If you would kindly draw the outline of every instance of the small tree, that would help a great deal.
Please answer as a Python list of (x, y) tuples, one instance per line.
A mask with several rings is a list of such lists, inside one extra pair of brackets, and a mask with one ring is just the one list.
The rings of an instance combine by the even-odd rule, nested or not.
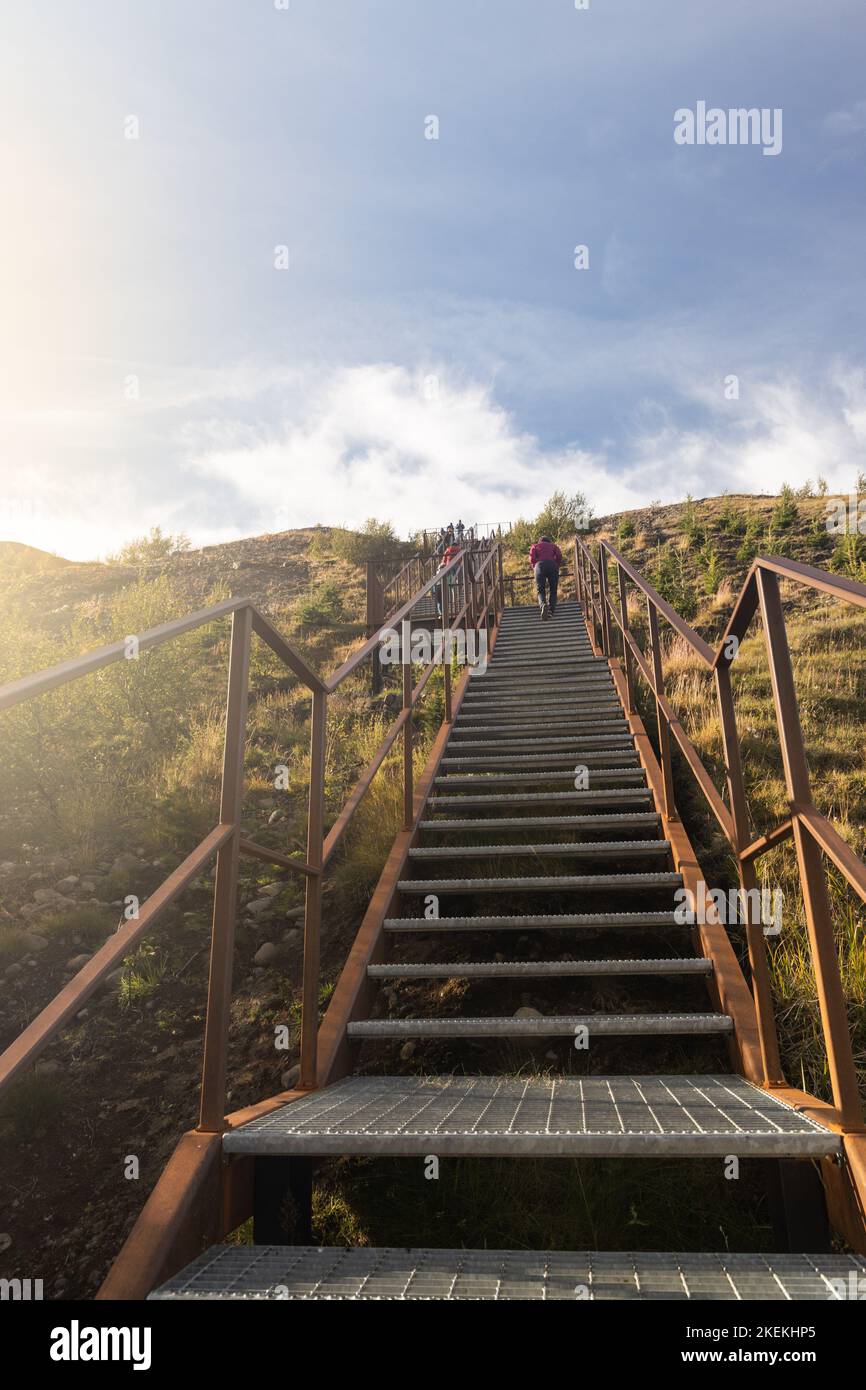
[(188, 551), (191, 547), (190, 538), (184, 533), (172, 534), (163, 532), (160, 526), (154, 526), (148, 535), (136, 538), (126, 543), (117, 554), (108, 557), (108, 563), (135, 566), (140, 566), (158, 562), (171, 556)]

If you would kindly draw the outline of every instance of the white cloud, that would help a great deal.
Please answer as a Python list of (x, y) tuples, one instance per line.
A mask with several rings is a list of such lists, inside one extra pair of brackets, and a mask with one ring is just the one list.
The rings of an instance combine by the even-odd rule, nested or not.
[(848, 108), (840, 109), (828, 114), (825, 118), (824, 124), (827, 129), (836, 134), (843, 135), (854, 135), (866, 131), (866, 99), (858, 101)]
[(443, 369), (413, 372), (394, 365), (382, 364), (343, 369), (317, 385), (304, 406), (265, 436), (253, 440), (229, 421), (188, 427), (184, 434), (191, 468), (231, 486), (270, 529), (323, 522), (358, 524), (371, 515), (390, 519), (403, 531), (461, 516), (468, 522), (506, 522), (520, 514), (537, 513), (553, 489), (592, 492), (611, 506), (627, 505), (630, 491), (608, 471), (605, 460), (573, 446), (546, 452), (534, 436), (521, 431), (485, 385), (450, 382)]

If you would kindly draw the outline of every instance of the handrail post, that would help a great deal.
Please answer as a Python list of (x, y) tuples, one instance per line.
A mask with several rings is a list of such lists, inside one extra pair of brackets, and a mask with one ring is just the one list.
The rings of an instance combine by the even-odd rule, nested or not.
[(833, 1096), (845, 1128), (862, 1129), (862, 1115), (846, 1007), (832, 925), (832, 918), (821, 851), (796, 814), (797, 805), (813, 805), (810, 779), (798, 709), (793, 672), (777, 576), (759, 565), (755, 574), (765, 635), (786, 783), (791, 804), (793, 832), (824, 1037)]
[(505, 602), (504, 580), (503, 549), (501, 539), (497, 544), (498, 566), (499, 594), (499, 611), (504, 610)]
[(617, 565), (619, 589), (619, 603), (622, 628), (622, 644), (626, 683), (628, 713), (634, 713), (636, 709), (634, 694), (634, 670), (633, 657), (629, 644), (630, 630), (629, 625), (625, 573), (621, 565)]
[(220, 815), (220, 823), (233, 825), (232, 837), (219, 849), (216, 860), (210, 965), (203, 1056), (199, 1127), (204, 1132), (219, 1133), (224, 1128), (228, 1035), (231, 1004), (239, 861), (239, 851), (244, 782), (244, 762), (252, 620), (251, 608), (245, 607), (233, 613), (230, 644)]
[[(381, 629), (384, 623), (385, 606), (383, 585), (378, 575), (376, 562), (367, 561), (366, 609), (366, 625), (368, 638)], [(382, 675), (379, 649), (375, 648), (371, 656), (371, 694), (378, 694), (382, 688)]]
[(601, 643), (603, 655), (610, 660), (612, 656), (612, 648), (609, 609), (607, 558), (603, 543), (599, 547), (599, 589), (601, 628)]
[[(441, 582), (441, 618), (444, 706), (444, 718), (446, 723), (452, 723), (451, 656), (451, 645), (450, 632), (445, 615), (446, 610), (445, 593), (446, 581), (444, 576)], [(466, 563), (464, 559), (464, 573)]]
[(660, 698), (663, 692), (663, 671), (659, 633), (658, 614), (649, 596), (646, 597), (653, 680), (653, 693), (655, 698), (658, 734), (663, 780), (663, 788), (665, 815), (668, 820), (679, 820), (675, 803), (671, 753), (670, 730), (662, 709)]
[(403, 772), (404, 794), (404, 829), (411, 829), (414, 817), (413, 752), (412, 704), (413, 674), (411, 660), (411, 620), (404, 619), (402, 627), (403, 638), (401, 644), (402, 674), (402, 705), (406, 716), (403, 731)]
[(750, 840), (744, 781), (729, 665), (720, 663), (716, 667), (716, 685), (731, 815), (735, 831), (738, 871), (743, 898), (743, 907), (754, 998), (762, 1058), (765, 1085), (784, 1085), (785, 1081), (780, 1058), (765, 937), (760, 911), (754, 921), (753, 893), (758, 888), (754, 862), (741, 857)]
[(322, 890), (323, 885), (324, 793), (327, 716), (327, 692), (315, 690), (312, 696), (307, 851), (307, 862), (315, 872), (307, 876), (305, 901), (300, 1068), (299, 1088), (314, 1089), (317, 1083), (317, 1043), (319, 1023), (319, 1010)]

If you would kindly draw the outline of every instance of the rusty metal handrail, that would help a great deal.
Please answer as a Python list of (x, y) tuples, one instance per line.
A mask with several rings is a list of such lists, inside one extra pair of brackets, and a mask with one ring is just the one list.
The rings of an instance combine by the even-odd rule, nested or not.
[[(785, 578), (866, 609), (866, 585), (781, 557), (758, 557), (752, 564), (717, 648), (713, 649), (607, 540), (598, 541), (597, 557), (580, 537), (574, 538), (576, 593), (585, 610), (595, 649), (623, 671), (629, 713), (634, 711), (634, 673), (639, 672), (650, 688), (655, 703), (666, 819), (678, 819), (674, 802), (671, 737), (677, 742), (693, 775), (732, 848), (747, 909), (745, 926), (766, 1086), (783, 1085), (765, 939), (752, 907), (756, 885), (755, 863), (762, 854), (792, 836), (794, 840), (834, 1103), (844, 1132), (862, 1132), (864, 1123), (833, 929), (823, 855), (828, 857), (866, 903), (866, 865), (813, 802), (778, 579)], [(756, 840), (751, 835), (730, 671), (738, 645), (757, 610), (761, 610), (789, 802), (789, 818)], [(664, 693), (658, 618), (663, 618), (684, 640), (716, 683), (729, 804), (724, 802)], [(629, 627), (627, 588), (630, 582), (646, 599), (650, 652), (648, 660)], [(611, 599), (609, 564), (617, 567), (619, 604)], [(618, 635), (620, 652), (614, 651), (614, 632)]]
[[(379, 636), (373, 635), (327, 679), (321, 679), (250, 600), (236, 597), (149, 630), (137, 637), (137, 651), (146, 651), (223, 617), (232, 617), (219, 823), (141, 905), (138, 916), (121, 928), (62, 989), (0, 1057), (0, 1091), (36, 1059), (135, 944), (155, 925), (165, 910), (215, 858), (216, 862), (213, 916), (199, 1130), (218, 1133), (224, 1126), (228, 1035), (239, 861), (243, 853), (302, 875), (306, 881), (301, 1036), (301, 1087), (316, 1086), (322, 884), (324, 871), (378, 771), (401, 733), (403, 737), (404, 803), (407, 817), (412, 814), (412, 714), (439, 663), (431, 660), (413, 686), (411, 665), (403, 664), (404, 707), (385, 734), (326, 837), (324, 829), (325, 747), (328, 696), (378, 648)], [(307, 851), (303, 862), (254, 842), (241, 834), (245, 744), (251, 639), (255, 632), (312, 693)], [(443, 628), (450, 622), (450, 580), (457, 574), (466, 600), (455, 622), (481, 627), (503, 605), (501, 544), (490, 547), (483, 564), (471, 575), (465, 551), (425, 582), (391, 617), (392, 624), (407, 619), (418, 602), (435, 588), (440, 588)], [(0, 710), (8, 709), (129, 657), (125, 639), (0, 687)], [(444, 661), (445, 723), (451, 720), (450, 666)]]

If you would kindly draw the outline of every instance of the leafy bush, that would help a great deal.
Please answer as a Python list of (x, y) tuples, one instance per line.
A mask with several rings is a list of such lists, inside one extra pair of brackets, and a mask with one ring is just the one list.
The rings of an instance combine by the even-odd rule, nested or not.
[(191, 542), (185, 533), (172, 534), (163, 532), (159, 526), (154, 526), (146, 536), (139, 537), (125, 544), (118, 553), (107, 557), (107, 563), (131, 566), (140, 566), (155, 563), (174, 555), (188, 551), (191, 547)]
[(296, 622), (303, 626), (329, 626), (340, 621), (345, 615), (342, 591), (340, 585), (334, 581), (327, 581), (314, 587), (308, 595), (299, 599), (294, 606), (293, 615)]
[(369, 518), (359, 532), (335, 527), (330, 534), (331, 550), (335, 556), (355, 564), (361, 564), (371, 560), (403, 558), (409, 547), (399, 539), (390, 522)]

